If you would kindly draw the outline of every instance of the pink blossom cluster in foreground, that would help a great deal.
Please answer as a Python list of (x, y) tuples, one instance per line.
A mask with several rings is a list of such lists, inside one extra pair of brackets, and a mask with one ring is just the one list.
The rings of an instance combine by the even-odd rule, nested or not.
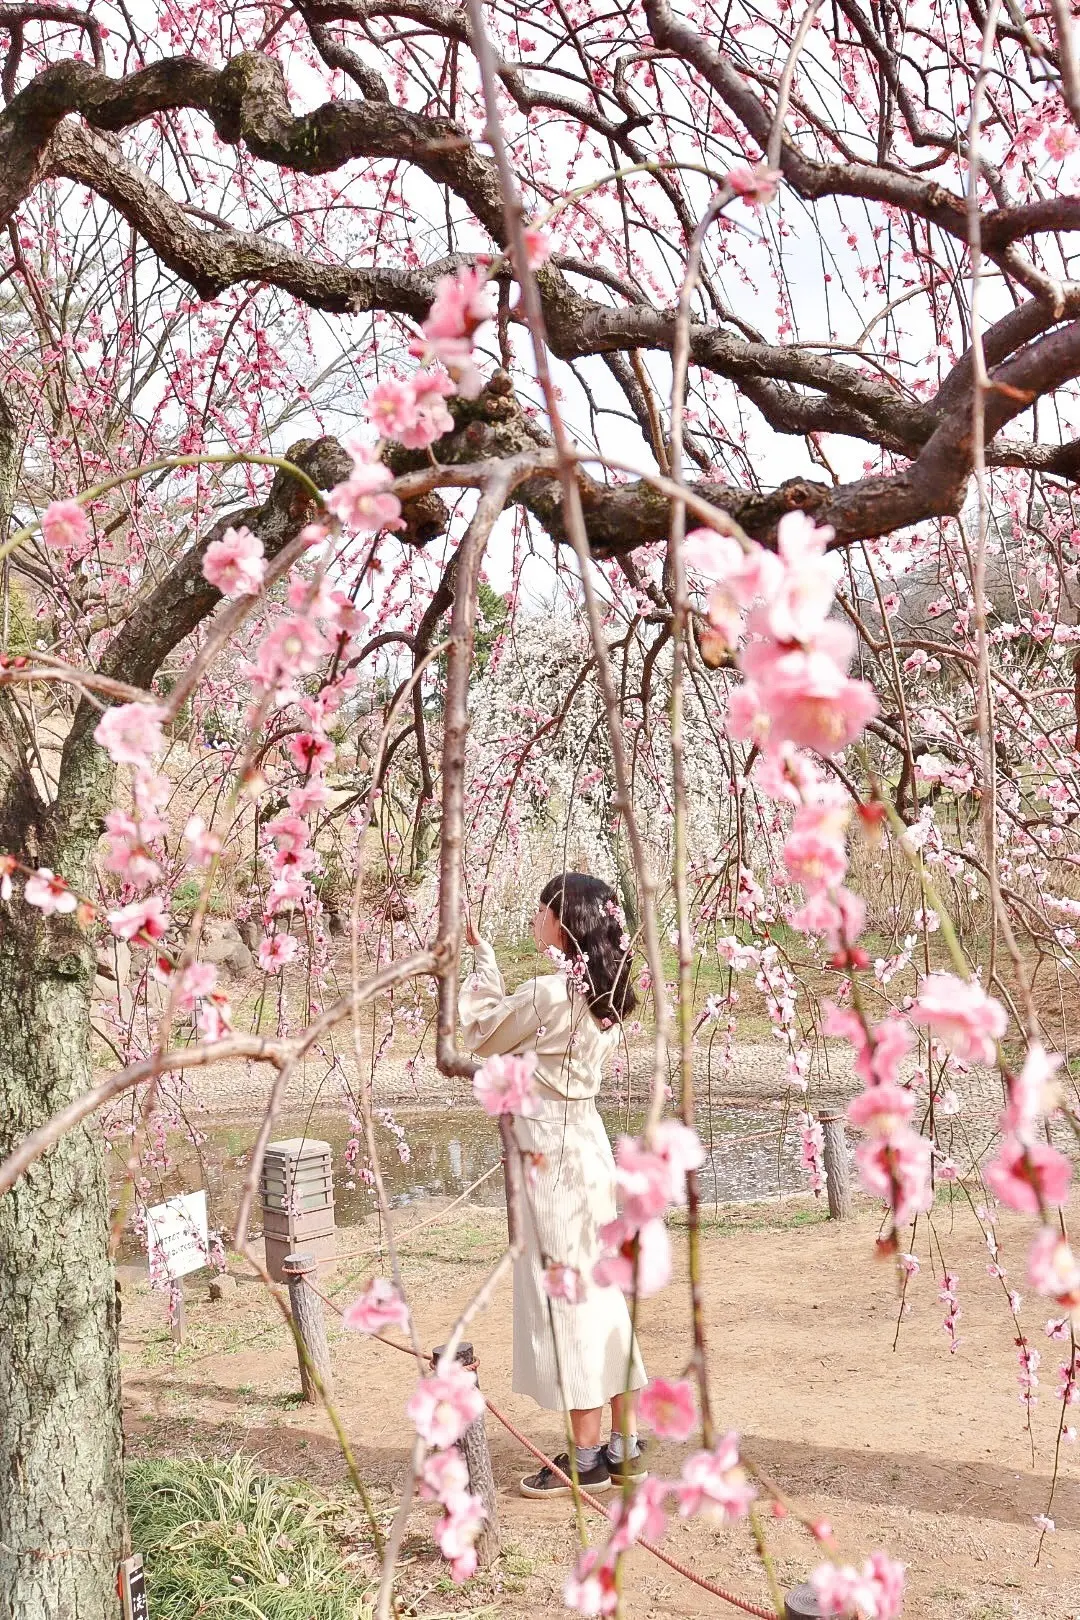
[(495, 1117), (504, 1114), (532, 1117), (539, 1111), (539, 1101), (535, 1090), (536, 1052), (522, 1054), (495, 1055), (485, 1061), (473, 1076), (473, 1089), (476, 1099), (490, 1116)]
[(831, 755), (853, 741), (878, 708), (870, 685), (846, 674), (857, 644), (854, 632), (843, 622), (830, 618), (842, 564), (838, 554), (825, 551), (833, 531), (817, 527), (804, 513), (792, 512), (780, 519), (776, 553), (751, 542), (744, 548), (735, 538), (704, 529), (691, 532), (683, 544), (690, 570), (714, 581), (708, 600), (708, 618), (714, 634), (737, 658), (745, 680), (728, 701), (727, 729), (732, 736), (756, 741), (774, 757), (782, 757), (785, 743)]
[(878, 1550), (857, 1570), (853, 1566), (825, 1563), (812, 1573), (811, 1582), (822, 1614), (828, 1616), (858, 1616), (862, 1620), (894, 1620), (901, 1614), (905, 1581), (905, 1566)]
[(658, 1541), (665, 1535), (670, 1511), (682, 1518), (700, 1516), (717, 1524), (733, 1523), (745, 1517), (757, 1493), (740, 1461), (737, 1435), (729, 1433), (712, 1449), (695, 1452), (684, 1462), (679, 1479), (671, 1481), (651, 1477), (643, 1480), (609, 1512), (613, 1527), (605, 1545), (585, 1550), (564, 1589), (566, 1606), (588, 1617), (613, 1614), (618, 1606), (617, 1571), (620, 1558), (641, 1540)]
[[(829, 756), (855, 741), (877, 708), (869, 686), (846, 675), (854, 640), (846, 626), (830, 617), (842, 563), (827, 548), (832, 532), (793, 512), (779, 521), (776, 553), (710, 530), (694, 530), (683, 542), (690, 572), (712, 582), (707, 609), (712, 632), (735, 657), (746, 679), (729, 702), (728, 731), (759, 743), (764, 753), (755, 775), (759, 789), (794, 812), (783, 855), (789, 877), (802, 886), (805, 901), (787, 917), (793, 928), (826, 939), (833, 967), (852, 975), (870, 967), (869, 956), (859, 943), (867, 917), (862, 899), (847, 887), (847, 834), (853, 808), (849, 794), (806, 750)], [(906, 1016), (889, 1015), (874, 1025), (853, 1005), (826, 1007), (825, 1032), (850, 1039), (864, 1090), (848, 1107), (848, 1119), (863, 1135), (856, 1157), (862, 1185), (887, 1204), (893, 1221), (885, 1246), (897, 1250), (896, 1228), (932, 1207), (932, 1142), (912, 1124), (918, 1097), (900, 1070), (913, 1044), (913, 1025), (923, 1028), (956, 1063), (996, 1063), (1008, 1022), (1004, 1007), (972, 977), (941, 971), (925, 974)], [(1069, 1160), (1039, 1136), (1043, 1123), (1061, 1104), (1055, 1075), (1061, 1060), (1032, 1041), (1020, 1073), (1007, 1074), (1008, 1102), (1000, 1122), (1004, 1141), (984, 1173), (990, 1190), (1005, 1206), (1038, 1216), (1042, 1225), (1029, 1254), (1029, 1280), (1061, 1310), (1080, 1322), (1080, 1264), (1051, 1217), (1064, 1204), (1072, 1177)], [(951, 1347), (957, 1348), (956, 1279), (947, 1274), (943, 1289)], [(808, 1115), (803, 1138), (803, 1160), (819, 1189), (818, 1144)], [(879, 820), (879, 806), (858, 807), (868, 824)], [(942, 1113), (960, 1105), (941, 1097)]]
[[(437, 280), (434, 299), (419, 336), (410, 343), (410, 352), (422, 361), (422, 367), (409, 378), (387, 378), (371, 391), (364, 412), (382, 439), (390, 439), (410, 449), (426, 449), (454, 427), (445, 401), (454, 394), (474, 399), (483, 384), (473, 353), (476, 335), (493, 314), (487, 265), (467, 266)], [(402, 526), (400, 502), (392, 490), (393, 474), (378, 458), (379, 445), (372, 446), (355, 434), (345, 441), (354, 465), (349, 477), (328, 494), (327, 507), (347, 529), (361, 534)]]
[[(463, 1582), (475, 1572), (477, 1558), (474, 1544), (487, 1515), (481, 1499), (469, 1492), (467, 1467), (457, 1445), (465, 1431), (485, 1410), (474, 1373), (454, 1362), (421, 1379), (409, 1399), (406, 1412), (426, 1444), (434, 1449), (422, 1466), (420, 1486), (424, 1499), (440, 1501), (445, 1514), (436, 1526), (435, 1537), (444, 1556), (450, 1561), (454, 1581)], [(391, 1326), (407, 1331), (410, 1312), (391, 1280), (375, 1276), (364, 1291), (343, 1313), (343, 1326), (355, 1332), (378, 1335)]]
[(422, 1379), (410, 1397), (405, 1410), (421, 1437), (434, 1451), (425, 1461), (421, 1473), (421, 1492), (425, 1497), (439, 1502), (445, 1511), (435, 1528), (435, 1538), (444, 1556), (450, 1561), (453, 1580), (459, 1583), (469, 1579), (478, 1565), (475, 1544), (487, 1514), (482, 1500), (468, 1490), (468, 1471), (457, 1445), (468, 1426), (484, 1414), (484, 1400), (478, 1388), (475, 1373), (454, 1362)]
[(686, 1174), (704, 1163), (705, 1151), (696, 1133), (677, 1120), (662, 1120), (646, 1139), (621, 1137), (615, 1151), (619, 1215), (599, 1230), (606, 1251), (593, 1270), (593, 1280), (600, 1286), (617, 1286), (627, 1293), (647, 1297), (666, 1287), (671, 1271), (670, 1244), (663, 1216), (668, 1209), (686, 1203)]

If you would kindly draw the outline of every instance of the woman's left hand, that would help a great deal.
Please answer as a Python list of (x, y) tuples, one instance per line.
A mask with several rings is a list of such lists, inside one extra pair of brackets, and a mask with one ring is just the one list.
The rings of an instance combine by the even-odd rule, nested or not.
[(480, 938), (473, 921), (471, 913), (467, 913), (465, 923), (465, 936), (466, 942), (470, 947), (474, 947), (480, 942)]

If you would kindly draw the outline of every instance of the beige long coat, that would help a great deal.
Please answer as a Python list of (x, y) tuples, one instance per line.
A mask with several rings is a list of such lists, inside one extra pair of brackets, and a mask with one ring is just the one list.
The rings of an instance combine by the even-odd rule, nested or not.
[[(536, 1051), (540, 1111), (538, 1117), (514, 1119), (515, 1138), (523, 1152), (533, 1156), (527, 1184), (526, 1248), (514, 1267), (513, 1389), (551, 1410), (597, 1408), (622, 1391), (640, 1388), (647, 1378), (632, 1331), (627, 1303), (619, 1289), (597, 1287), (591, 1274), (601, 1252), (599, 1228), (616, 1217), (614, 1158), (595, 1100), (601, 1084), (603, 1066), (618, 1044), (618, 1028), (603, 1030), (561, 973), (533, 978), (508, 995), (491, 946), (482, 940), (475, 948), (475, 972), (463, 988), (459, 1004), (463, 1043), (479, 1057)], [(578, 1303), (548, 1297), (544, 1284), (545, 1268), (553, 1263), (574, 1269), (584, 1283), (585, 1297)]]

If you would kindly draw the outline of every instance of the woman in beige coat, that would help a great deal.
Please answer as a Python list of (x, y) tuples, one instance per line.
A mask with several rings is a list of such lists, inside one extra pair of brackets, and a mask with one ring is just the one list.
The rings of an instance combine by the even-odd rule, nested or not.
[[(491, 946), (469, 925), (466, 934), (475, 954), (475, 971), (462, 990), (460, 1010), (463, 1042), (478, 1056), (536, 1052), (537, 1114), (513, 1119), (515, 1141), (527, 1157), (525, 1247), (514, 1268), (513, 1389), (550, 1410), (570, 1410), (579, 1483), (594, 1492), (645, 1470), (636, 1436), (633, 1395), (647, 1380), (621, 1290), (595, 1284), (592, 1272), (603, 1251), (598, 1230), (616, 1217), (615, 1160), (596, 1103), (604, 1065), (618, 1044), (620, 1022), (634, 1007), (628, 940), (613, 890), (596, 878), (564, 872), (543, 889), (533, 931), (538, 949), (554, 953), (560, 971), (530, 980), (508, 995)], [(521, 1481), (522, 1494), (538, 1499), (566, 1494), (568, 1489), (548, 1467)], [(602, 1446), (602, 1416), (606, 1403), (612, 1406), (611, 1439)], [(554, 1459), (563, 1472), (570, 1473), (569, 1457)]]

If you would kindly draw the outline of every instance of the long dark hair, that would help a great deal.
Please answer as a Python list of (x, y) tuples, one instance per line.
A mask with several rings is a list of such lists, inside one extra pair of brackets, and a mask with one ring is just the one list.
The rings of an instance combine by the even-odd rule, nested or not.
[(631, 981), (632, 965), (624, 918), (614, 891), (601, 880), (585, 874), (570, 872), (552, 878), (541, 891), (540, 903), (549, 907), (566, 935), (566, 955), (572, 966), (580, 961), (586, 988), (586, 998), (593, 1016), (602, 1023), (625, 1019), (636, 1008), (636, 997)]

